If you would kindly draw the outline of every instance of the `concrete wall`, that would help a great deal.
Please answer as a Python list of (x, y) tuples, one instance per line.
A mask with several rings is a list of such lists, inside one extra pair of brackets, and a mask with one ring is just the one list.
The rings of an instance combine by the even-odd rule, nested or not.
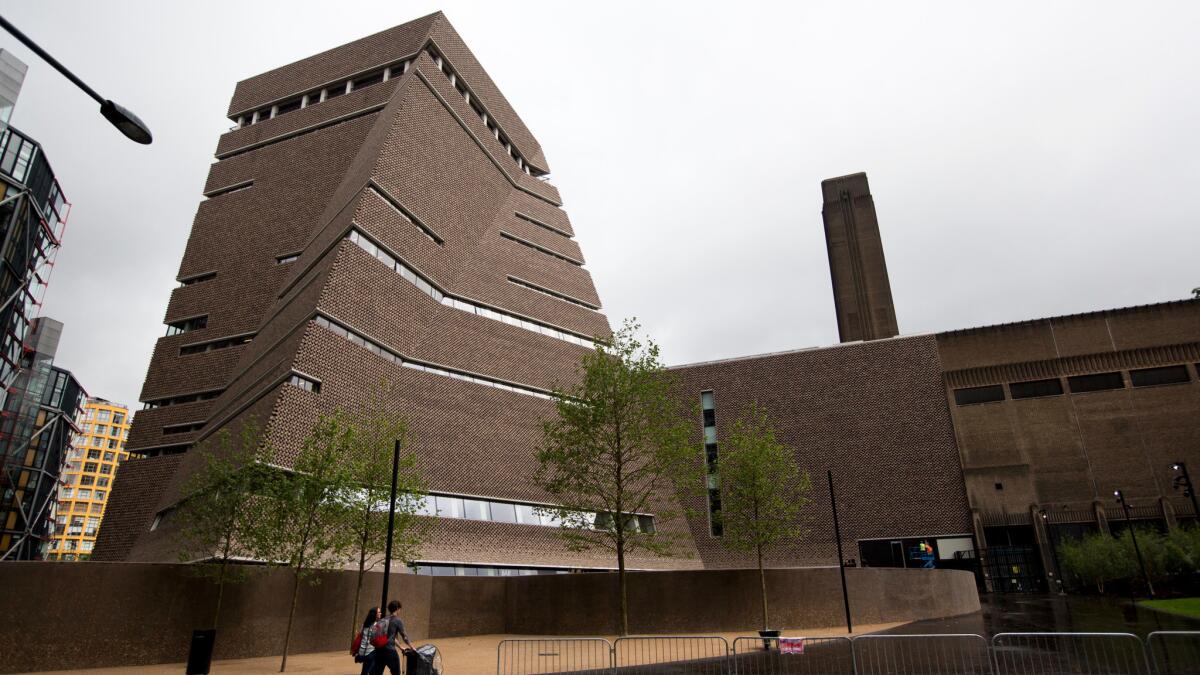
[[(210, 626), (216, 587), (179, 564), (90, 563), (7, 563), (0, 566), (0, 616), (7, 617), (0, 629), (0, 673), (83, 667), (122, 666), (185, 661), (191, 629)], [(415, 641), (474, 634), (613, 634), (618, 620), (616, 574), (598, 574), (483, 578), (392, 575), (391, 594), (405, 604), (403, 615)], [(631, 631), (643, 633), (687, 633), (750, 630), (758, 627), (757, 573), (751, 569), (630, 573)], [(847, 573), (855, 621), (869, 623), (953, 616), (977, 611), (980, 606), (971, 574), (945, 570), (849, 569)], [(244, 583), (227, 587), (216, 650), (217, 659), (272, 655), (281, 651), (292, 580), (287, 570), (261, 569)], [(321, 573), (318, 586), (302, 585), (292, 643), (294, 653), (347, 649), (350, 641), (355, 578), (354, 572)], [(836, 568), (769, 570), (768, 581), (773, 625), (784, 628), (838, 625), (844, 620)], [(379, 597), (383, 574), (370, 573), (363, 587), (364, 603)]]

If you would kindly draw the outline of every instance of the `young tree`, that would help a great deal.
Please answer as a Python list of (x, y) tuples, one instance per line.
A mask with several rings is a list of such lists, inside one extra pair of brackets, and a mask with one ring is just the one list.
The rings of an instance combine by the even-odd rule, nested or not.
[[(356, 592), (352, 617), (352, 633), (357, 631), (360, 619), (360, 600), (365, 572), (383, 560), (385, 549), (394, 447), (397, 441), (404, 445), (408, 426), (401, 416), (388, 410), (386, 403), (387, 385), (381, 385), (370, 404), (364, 407), (353, 419), (355, 430), (353, 447), (349, 460), (351, 478), (358, 488), (353, 495), (351, 521), (358, 564)], [(397, 498), (394, 523), (393, 558), (408, 563), (416, 558), (427, 529), (416, 515), (423, 501), (424, 484), (415, 466), (415, 456), (410, 452), (401, 455), (397, 478)]]
[(644, 345), (637, 337), (638, 325), (629, 320), (607, 343), (597, 343), (595, 351), (585, 355), (578, 370), (578, 382), (571, 388), (554, 390), (557, 419), (545, 422), (543, 446), (538, 450), (535, 482), (556, 500), (557, 507), (542, 509), (559, 520), (561, 533), (572, 550), (602, 547), (616, 554), (619, 578), (621, 634), (628, 634), (628, 607), (625, 563), (627, 554), (638, 549), (665, 556), (674, 555), (674, 537), (641, 524), (636, 515), (653, 504), (660, 522), (678, 516), (662, 497), (673, 490), (696, 491), (702, 489), (703, 471), (699, 447), (691, 441), (691, 425), (685, 420), (672, 393), (673, 381), (660, 362), (658, 346), (648, 339)]
[(358, 443), (356, 431), (341, 412), (319, 417), (289, 472), (277, 471), (271, 483), (268, 517), (266, 521), (270, 537), (265, 558), (293, 569), (293, 586), (280, 670), (285, 670), (301, 580), (313, 584), (319, 583), (318, 570), (339, 568), (348, 561), (354, 545), (354, 532), (347, 524), (352, 513), (357, 486), (347, 460)]
[(799, 468), (794, 450), (777, 441), (774, 428), (765, 412), (753, 403), (734, 424), (730, 434), (723, 440), (717, 472), (710, 474), (718, 478), (722, 496), (720, 518), (723, 528), (722, 544), (731, 550), (756, 553), (760, 582), (763, 631), (768, 629), (767, 593), (763, 563), (763, 551), (804, 536), (798, 520), (802, 510), (809, 501), (807, 495), (811, 487), (809, 475)]
[(260, 494), (270, 472), (263, 461), (267, 451), (262, 445), (260, 428), (253, 420), (243, 424), (237, 445), (228, 430), (223, 430), (201, 449), (205, 464), (189, 479), (184, 492), (185, 496), (172, 518), (178, 524), (174, 536), (180, 560), (184, 562), (207, 558), (210, 562), (192, 567), (196, 572), (215, 579), (217, 591), (212, 623), (214, 630), (218, 627), (225, 584), (244, 581), (251, 567), (235, 564), (238, 559), (255, 558), (263, 532), (263, 501)]
[(1064, 571), (1096, 586), (1098, 592), (1104, 594), (1106, 582), (1132, 577), (1137, 573), (1136, 561), (1117, 538), (1103, 533), (1090, 533), (1079, 539), (1068, 539), (1062, 542), (1060, 558)]

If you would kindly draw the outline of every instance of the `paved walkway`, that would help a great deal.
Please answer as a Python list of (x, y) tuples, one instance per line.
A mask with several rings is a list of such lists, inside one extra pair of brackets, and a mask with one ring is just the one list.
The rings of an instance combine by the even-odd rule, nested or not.
[[(561, 636), (497, 635), (476, 636), (430, 640), (441, 650), (445, 675), (492, 675), (496, 672), (497, 644), (504, 639), (533, 638), (553, 639)], [(346, 652), (289, 655), (287, 673), (324, 673), (340, 675), (359, 675), (360, 668)], [(279, 672), (280, 656), (214, 661), (212, 674), (267, 675)], [(85, 673), (89, 675), (178, 675), (185, 670), (185, 664), (178, 663), (135, 667), (108, 668), (62, 671), (51, 671), (51, 673)], [(844, 630), (824, 629), (783, 631), (785, 636), (817, 637), (846, 635)], [(903, 625), (901, 622), (860, 626), (855, 635), (887, 630)], [(732, 642), (735, 637), (753, 634), (749, 632), (717, 634)], [(602, 636), (612, 641), (615, 636)], [(418, 646), (425, 641), (416, 641)]]

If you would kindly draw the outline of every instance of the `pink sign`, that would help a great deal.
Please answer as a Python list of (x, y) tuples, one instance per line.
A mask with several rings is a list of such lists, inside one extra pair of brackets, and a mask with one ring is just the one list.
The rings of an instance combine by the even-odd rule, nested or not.
[(778, 640), (780, 653), (787, 654), (803, 654), (805, 649), (805, 638), (801, 637), (780, 637)]

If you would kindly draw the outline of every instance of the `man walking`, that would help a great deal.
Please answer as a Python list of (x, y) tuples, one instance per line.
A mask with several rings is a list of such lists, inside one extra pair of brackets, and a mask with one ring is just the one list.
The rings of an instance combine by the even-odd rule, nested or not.
[(376, 650), (371, 675), (382, 675), (385, 665), (389, 671), (390, 675), (401, 675), (401, 670), (399, 654), (397, 650), (396, 637), (400, 637), (409, 650), (414, 649), (405, 631), (403, 622), (397, 614), (403, 605), (397, 600), (391, 600), (387, 606), (388, 613), (387, 622), (387, 645)]

